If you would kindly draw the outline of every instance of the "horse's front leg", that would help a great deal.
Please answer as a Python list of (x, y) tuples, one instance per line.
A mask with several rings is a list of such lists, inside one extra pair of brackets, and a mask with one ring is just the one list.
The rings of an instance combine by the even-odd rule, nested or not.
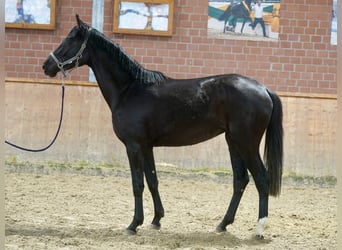
[(135, 234), (136, 230), (139, 225), (143, 224), (144, 219), (143, 206), (143, 196), (142, 198), (144, 188), (143, 173), (143, 154), (140, 145), (126, 145), (126, 148), (130, 166), (132, 179), (133, 191), (135, 202), (135, 206), (134, 215), (133, 219), (131, 223), (128, 227), (126, 231), (129, 234)]
[(246, 22), (244, 18), (244, 20), (241, 28), (241, 34), (243, 34), (243, 30)]
[(227, 24), (227, 21), (228, 19), (224, 21), (223, 33), (225, 33)]
[(157, 172), (156, 174), (155, 163), (153, 154), (153, 150), (154, 149), (150, 148), (145, 151), (144, 152), (144, 170), (147, 183), (153, 199), (154, 207), (154, 213), (155, 211), (154, 217), (152, 223), (153, 228), (158, 229), (160, 228), (160, 219), (165, 216), (164, 215), (164, 209), (162, 205), (161, 199), (159, 194), (158, 185)]

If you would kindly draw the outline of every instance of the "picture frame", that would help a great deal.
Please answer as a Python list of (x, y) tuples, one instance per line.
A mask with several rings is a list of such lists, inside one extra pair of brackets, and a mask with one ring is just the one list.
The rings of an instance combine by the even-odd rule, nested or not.
[[(232, 1), (212, 0), (208, 0), (208, 12), (207, 33), (208, 37), (212, 38), (236, 40), (267, 41), (279, 42), (280, 18), (281, 4), (282, 0), (261, 1), (260, 6), (254, 0), (236, 0)], [(256, 21), (254, 17), (255, 9), (257, 7), (260, 11), (260, 7), (262, 8), (262, 22)]]
[(114, 7), (113, 30), (114, 34), (115, 33), (162, 36), (172, 36), (173, 30), (174, 1), (175, 0), (114, 0)]
[(56, 14), (56, 0), (5, 0), (5, 28), (31, 29), (38, 29), (51, 30), (55, 29), (56, 21), (55, 22)]

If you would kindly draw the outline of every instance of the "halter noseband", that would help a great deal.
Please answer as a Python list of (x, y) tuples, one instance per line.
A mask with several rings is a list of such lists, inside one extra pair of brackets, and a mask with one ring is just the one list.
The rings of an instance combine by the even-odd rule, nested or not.
[(51, 52), (50, 55), (53, 59), (57, 65), (57, 66), (63, 74), (64, 77), (66, 77), (66, 72), (64, 68), (65, 65), (72, 64), (76, 59), (76, 62), (74, 68), (77, 68), (79, 63), (79, 60), (82, 56), (83, 52), (87, 45), (88, 40), (90, 35), (90, 32), (92, 28), (89, 28), (86, 35), (85, 39), (81, 46), (81, 47), (75, 56), (63, 62), (59, 61), (55, 55), (54, 56), (54, 52)]

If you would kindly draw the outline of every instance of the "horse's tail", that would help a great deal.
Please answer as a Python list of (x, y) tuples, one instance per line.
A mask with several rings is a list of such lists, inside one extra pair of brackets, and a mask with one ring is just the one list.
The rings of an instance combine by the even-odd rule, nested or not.
[(273, 91), (267, 90), (272, 100), (273, 104), (273, 109), (269, 124), (266, 133), (265, 144), (264, 159), (266, 167), (268, 170), (270, 178), (269, 194), (273, 196), (279, 196), (281, 191), (282, 177), (283, 169), (283, 132), (282, 119), (283, 115), (282, 104), (280, 99)]
[(232, 5), (230, 5), (221, 15), (218, 19), (220, 21), (224, 21), (228, 20), (228, 19), (231, 14), (231, 9)]

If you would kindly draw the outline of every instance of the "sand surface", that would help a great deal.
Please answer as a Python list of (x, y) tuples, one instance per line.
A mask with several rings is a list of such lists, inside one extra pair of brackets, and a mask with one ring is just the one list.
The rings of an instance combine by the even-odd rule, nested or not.
[(215, 234), (215, 229), (226, 211), (232, 192), (232, 177), (226, 174), (191, 172), (179, 169), (159, 172), (160, 193), (165, 210), (165, 216), (161, 221), (162, 226), (159, 231), (152, 229), (150, 223), (153, 217), (152, 199), (146, 187), (144, 193), (145, 221), (135, 236), (124, 235), (124, 230), (131, 221), (134, 208), (130, 174), (127, 170), (113, 171), (108, 174), (100, 171), (96, 174), (85, 171), (62, 172), (50, 171), (14, 171), (6, 169), (6, 249), (55, 249), (165, 249), (297, 249), (337, 249), (337, 224), (336, 220), (337, 202), (335, 186), (320, 185), (312, 183), (285, 181), (280, 198), (270, 198), (269, 209), (269, 217), (265, 231), (265, 240), (255, 240), (256, 225), (258, 210), (258, 196), (252, 180), (248, 186), (242, 199), (234, 224), (227, 227), (227, 233)]

